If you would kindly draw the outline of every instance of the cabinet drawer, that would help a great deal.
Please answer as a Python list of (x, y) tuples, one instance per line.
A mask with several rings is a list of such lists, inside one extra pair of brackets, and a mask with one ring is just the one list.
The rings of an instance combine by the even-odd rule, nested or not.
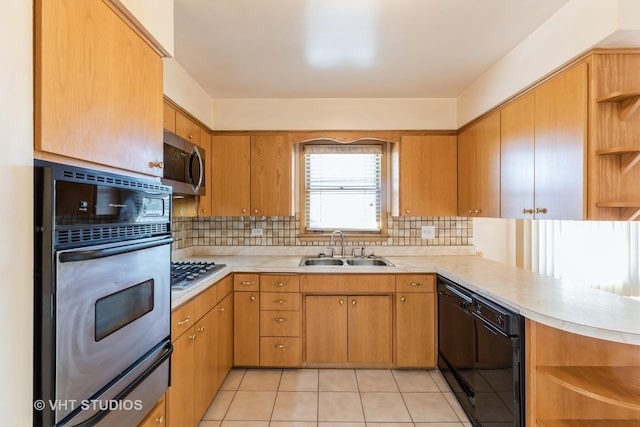
[(390, 293), (395, 291), (395, 275), (387, 274), (306, 274), (300, 276), (300, 284), (301, 292), (305, 293), (324, 294), (353, 294), (378, 293)]
[(166, 410), (165, 395), (163, 395), (159, 401), (155, 405), (149, 413), (144, 419), (137, 427), (150, 427), (154, 426), (163, 425), (166, 421)]
[(260, 335), (263, 336), (282, 337), (287, 336), (296, 337), (300, 335), (300, 311), (260, 311)]
[(259, 291), (259, 280), (260, 278), (259, 274), (234, 274), (234, 291)]
[(262, 274), (260, 277), (260, 290), (263, 292), (299, 292), (299, 277), (296, 275), (272, 275)]
[(299, 337), (262, 337), (260, 340), (260, 366), (287, 367), (297, 367), (301, 365), (301, 342)]
[(171, 339), (173, 341), (194, 325), (197, 320), (196, 315), (196, 308), (193, 300), (191, 300), (174, 310), (171, 315)]
[(260, 292), (260, 306), (261, 310), (300, 310), (300, 293)]
[(194, 310), (195, 316), (194, 320), (198, 320), (202, 317), (217, 304), (217, 284), (214, 283), (209, 287), (193, 298), (193, 304), (195, 308)]
[(431, 293), (435, 292), (435, 275), (431, 274), (400, 274), (396, 276), (396, 292), (426, 292)]

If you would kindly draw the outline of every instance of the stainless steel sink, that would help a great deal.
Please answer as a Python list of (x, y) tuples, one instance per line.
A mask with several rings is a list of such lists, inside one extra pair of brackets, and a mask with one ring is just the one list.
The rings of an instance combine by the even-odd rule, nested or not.
[(299, 265), (302, 266), (347, 266), (345, 267), (353, 266), (357, 267), (358, 266), (365, 267), (378, 266), (382, 267), (387, 266), (393, 266), (393, 264), (387, 260), (381, 257), (355, 258), (339, 258), (317, 257), (307, 258), (309, 257), (303, 257)]

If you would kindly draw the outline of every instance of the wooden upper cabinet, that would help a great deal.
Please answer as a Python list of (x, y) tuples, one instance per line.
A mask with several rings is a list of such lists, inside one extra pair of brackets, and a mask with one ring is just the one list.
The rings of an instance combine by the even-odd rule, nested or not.
[(212, 168), (212, 138), (207, 130), (200, 128), (200, 141), (199, 146), (204, 150), (205, 158), (205, 175), (204, 180), (205, 194), (198, 197), (198, 216), (201, 217), (213, 216), (212, 207), (212, 189), (213, 185)]
[(41, 151), (157, 176), (162, 176), (162, 170), (152, 164), (163, 160), (162, 138), (163, 100), (162, 61), (158, 54), (135, 33), (104, 1), (36, 0), (35, 8), (35, 150)]
[(586, 217), (586, 169), (588, 72), (586, 63), (581, 63), (554, 77), (534, 90), (535, 102), (535, 209), (537, 218), (546, 219), (580, 220)]
[(501, 125), (501, 217), (507, 218), (531, 219), (534, 215), (534, 164), (535, 148), (534, 143), (535, 139), (534, 132), (534, 93), (530, 92), (507, 105), (500, 113)]
[(173, 133), (176, 133), (176, 118), (177, 110), (171, 105), (165, 101), (163, 104), (163, 128)]
[(251, 147), (249, 136), (221, 136), (215, 135), (212, 139), (211, 157), (212, 161), (212, 211), (214, 216), (248, 216), (250, 212), (251, 197), (250, 192), (251, 157), (250, 153)]
[(286, 135), (268, 135), (264, 136), (251, 136), (251, 216), (291, 216), (293, 212), (292, 204), (293, 182), (293, 146)]
[(398, 199), (398, 203), (394, 203), (394, 215), (405, 216), (455, 216), (457, 212), (457, 153), (456, 136), (450, 135), (431, 135), (427, 136), (402, 136), (400, 144), (395, 144), (393, 154), (394, 162), (398, 162), (398, 184), (398, 193), (393, 196)]
[(474, 123), (458, 135), (458, 215), (463, 216), (471, 216), (492, 217), (496, 218), (500, 216), (500, 115), (499, 110)]
[(181, 113), (177, 111), (175, 122), (175, 133), (186, 140), (191, 142), (199, 146), (201, 142), (201, 127), (195, 122), (188, 117)]

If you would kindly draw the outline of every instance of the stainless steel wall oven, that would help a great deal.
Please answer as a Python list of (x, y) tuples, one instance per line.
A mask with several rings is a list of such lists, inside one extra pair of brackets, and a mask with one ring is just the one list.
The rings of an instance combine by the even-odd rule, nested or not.
[(525, 427), (524, 401), (524, 318), (519, 315), (444, 278), (438, 276), (438, 366), (470, 419), (474, 426), (491, 427)]
[(160, 183), (58, 164), (36, 161), (34, 171), (35, 217), (34, 292), (34, 425), (50, 426), (137, 425), (165, 391), (169, 383), (170, 322), (171, 188)]

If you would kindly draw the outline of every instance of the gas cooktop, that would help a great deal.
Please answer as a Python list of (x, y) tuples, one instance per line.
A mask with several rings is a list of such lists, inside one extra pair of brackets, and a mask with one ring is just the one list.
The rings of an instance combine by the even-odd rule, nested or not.
[(216, 264), (211, 261), (179, 261), (171, 263), (171, 290), (182, 290), (188, 287), (197, 281), (213, 274), (217, 271), (226, 266), (225, 264)]

